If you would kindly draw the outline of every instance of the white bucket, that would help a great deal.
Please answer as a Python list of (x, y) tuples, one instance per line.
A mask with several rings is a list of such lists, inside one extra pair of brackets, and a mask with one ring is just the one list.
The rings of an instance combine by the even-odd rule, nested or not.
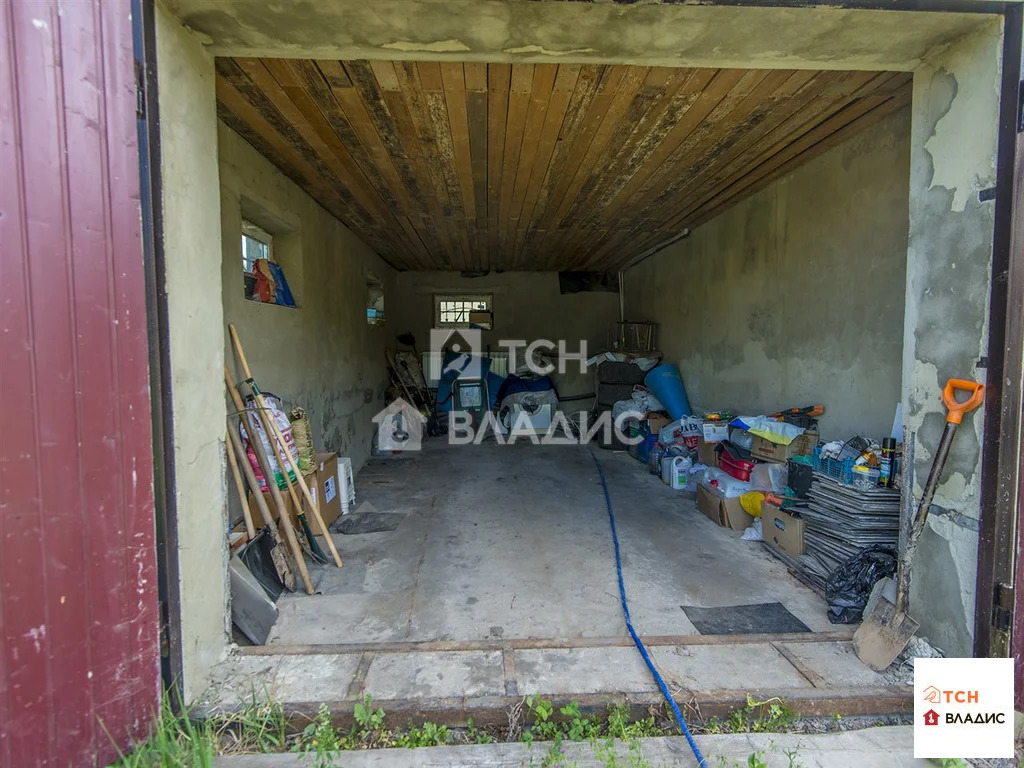
[(682, 490), (686, 488), (689, 477), (689, 471), (692, 466), (692, 461), (689, 457), (675, 456), (663, 458), (661, 462), (661, 475), (663, 482), (670, 486), (673, 490)]

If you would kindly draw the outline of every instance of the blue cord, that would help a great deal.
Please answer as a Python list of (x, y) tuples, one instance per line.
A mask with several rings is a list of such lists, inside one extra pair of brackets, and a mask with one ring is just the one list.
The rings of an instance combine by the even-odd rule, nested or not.
[(605, 499), (614, 545), (618, 583), (626, 627), (669, 706), (679, 727), (686, 739), (701, 768), (707, 768), (707, 763), (691, 734), (680, 710), (662, 677), (655, 666), (647, 650), (632, 625), (627, 600), (623, 577), (620, 548), (612, 505), (604, 472), (600, 462), (591, 448), (590, 454), (597, 468), (601, 481)]

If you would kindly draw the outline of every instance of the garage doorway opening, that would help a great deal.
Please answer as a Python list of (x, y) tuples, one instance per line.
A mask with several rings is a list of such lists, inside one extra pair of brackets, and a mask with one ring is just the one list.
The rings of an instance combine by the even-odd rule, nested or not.
[[(369, 692), (395, 712), (497, 713), (529, 692), (561, 699), (657, 698), (622, 624), (607, 518), (589, 450), (600, 451), (617, 517), (633, 619), (679, 690), (724, 711), (754, 688), (782, 696), (807, 714), (863, 712), (867, 695), (876, 711), (905, 711), (909, 705), (896, 681), (863, 668), (850, 649), (851, 626), (830, 624), (822, 596), (794, 574), (798, 566), (699, 510), (693, 493), (671, 489), (628, 452), (519, 442), (452, 445), (443, 437), (426, 437), (421, 450), (375, 452), (377, 429), (399, 397), (420, 408), (414, 381), (396, 373), (404, 361), (428, 360), (431, 332), (453, 325), (479, 331), (480, 357), (498, 359), (507, 340), (561, 339), (596, 356), (623, 319), (659, 326), (651, 361), (678, 364), (695, 409), (769, 415), (788, 407), (827, 403), (818, 434), (824, 442), (857, 434), (888, 436), (901, 391), (903, 307), (908, 209), (910, 74), (896, 72), (669, 68), (632, 66), (217, 58), (221, 149), (271, 180), (282, 174), (298, 185), (288, 195), (318, 202), (330, 238), (357, 237), (374, 256), (331, 248), (304, 256), (303, 274), (325, 276), (370, 261), (388, 291), (388, 324), (380, 336), (346, 347), (347, 317), (336, 296), (324, 297), (317, 334), (336, 334), (346, 362), (385, 380), (385, 347), (410, 356), (386, 358), (395, 375), (354, 408), (342, 387), (318, 391), (322, 413), (308, 404), (309, 361), (286, 373), (280, 357), (264, 356), (262, 379), (281, 378), (285, 407), (302, 406), (312, 419), (315, 446), (351, 459), (356, 491), (351, 510), (328, 521), (346, 565), (315, 569), (316, 595), (283, 594), (266, 644), (241, 648), (225, 672), (224, 695), (257, 682), (288, 701), (346, 704)], [(650, 364), (612, 357), (636, 378), (602, 383), (595, 366), (551, 375), (557, 409), (608, 410), (633, 397)], [(560, 293), (558, 271), (621, 272), (620, 292)], [(710, 615), (754, 605), (769, 608), (753, 623)], [(440, 407), (445, 395), (428, 390), (425, 403)]]

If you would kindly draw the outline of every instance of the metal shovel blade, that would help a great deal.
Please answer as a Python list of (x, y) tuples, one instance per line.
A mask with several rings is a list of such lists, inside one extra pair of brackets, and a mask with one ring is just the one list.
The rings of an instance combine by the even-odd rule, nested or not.
[(267, 593), (268, 597), (273, 601), (277, 600), (285, 586), (278, 574), (278, 562), (274, 555), (277, 548), (277, 544), (270, 535), (266, 528), (262, 528), (251, 541), (246, 544), (238, 553), (239, 558), (245, 563), (251, 573)]
[(232, 621), (252, 643), (259, 645), (265, 644), (278, 616), (277, 606), (267, 595), (263, 588), (244, 563), (237, 555), (233, 555), (229, 563), (229, 568), (231, 591), (231, 607)]
[(853, 647), (858, 657), (874, 671), (881, 672), (888, 668), (907, 645), (919, 627), (919, 623), (905, 612), (898, 612), (894, 603), (882, 593), (882, 589), (876, 589), (872, 594), (862, 623), (855, 633), (853, 639)]

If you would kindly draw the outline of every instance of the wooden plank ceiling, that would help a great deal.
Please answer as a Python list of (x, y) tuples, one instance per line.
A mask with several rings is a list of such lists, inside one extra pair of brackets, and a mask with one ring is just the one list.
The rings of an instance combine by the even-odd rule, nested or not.
[(613, 269), (713, 217), (746, 196), (909, 102), (911, 75), (891, 72), (699, 69), (606, 65), (509, 64), (218, 58), (216, 87), (220, 117), (398, 269), (513, 270)]

